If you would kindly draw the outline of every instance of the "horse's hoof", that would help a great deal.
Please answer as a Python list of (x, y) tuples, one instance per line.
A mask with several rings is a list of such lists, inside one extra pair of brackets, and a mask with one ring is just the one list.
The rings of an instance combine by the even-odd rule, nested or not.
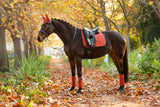
[(75, 87), (71, 87), (69, 91), (73, 91)]
[(120, 86), (118, 90), (120, 92), (124, 91), (124, 86)]
[(82, 94), (81, 93), (81, 88), (79, 88), (77, 92), (78, 93)]

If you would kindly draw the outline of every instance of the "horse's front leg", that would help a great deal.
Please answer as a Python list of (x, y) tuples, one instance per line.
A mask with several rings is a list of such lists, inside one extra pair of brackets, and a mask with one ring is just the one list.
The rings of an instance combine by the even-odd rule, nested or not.
[(75, 58), (69, 58), (70, 65), (71, 69), (72, 77), (72, 88), (71, 86), (70, 91), (74, 90), (75, 86), (76, 86), (76, 82), (75, 71)]
[(82, 87), (82, 59), (80, 57), (76, 57), (76, 63), (77, 67), (78, 79), (79, 88), (77, 92), (77, 93), (81, 93)]

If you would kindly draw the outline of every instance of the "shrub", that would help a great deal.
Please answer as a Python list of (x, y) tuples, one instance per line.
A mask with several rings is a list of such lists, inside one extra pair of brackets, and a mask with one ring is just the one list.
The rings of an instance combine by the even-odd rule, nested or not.
[(41, 82), (48, 76), (49, 76), (49, 72), (46, 71), (47, 67), (45, 66), (48, 65), (50, 61), (50, 57), (46, 56), (41, 56), (38, 58), (33, 55), (29, 56), (28, 59), (24, 58), (23, 59), (21, 64), (20, 62), (20, 66), (18, 70), (16, 76), (18, 73), (19, 78), (23, 79), (30, 78), (32, 81)]
[(33, 55), (32, 55), (27, 58), (29, 59), (23, 58), (22, 57), (22, 62), (20, 64), (20, 68), (19, 66), (18, 70), (12, 68), (10, 71), (11, 72), (3, 73), (3, 77), (0, 77), (0, 78), (3, 82), (3, 84), (8, 85), (14, 85), (18, 84), (17, 85), (24, 81), (26, 81), (26, 80), (31, 82), (33, 81), (41, 83), (49, 76), (49, 72), (45, 69), (47, 69), (46, 65), (48, 65), (50, 61), (50, 58), (52, 57), (45, 56), (41, 56), (38, 58)]
[(139, 63), (139, 68), (142, 69), (141, 73), (143, 74), (147, 74), (151, 76), (151, 75), (155, 75), (152, 77), (156, 78), (160, 78), (160, 47), (159, 49), (160, 45), (160, 38), (159, 40), (154, 42), (153, 45), (151, 45), (149, 49), (148, 49), (143, 53), (141, 61)]
[(138, 78), (138, 76), (141, 72), (141, 70), (139, 68), (139, 61), (140, 61), (142, 56), (141, 56), (140, 52), (134, 50), (129, 54), (128, 59), (129, 57), (129, 76), (130, 80), (134, 80)]
[(98, 68), (102, 71), (104, 71), (110, 73), (114, 75), (114, 74), (118, 72), (115, 72), (117, 69), (112, 60), (110, 56), (108, 54), (108, 64), (106, 64), (105, 60), (104, 62), (105, 57), (106, 56), (104, 56), (100, 58), (95, 59), (91, 59), (90, 61), (90, 63), (87, 59), (83, 60), (82, 66), (84, 66), (89, 68), (93, 67), (91, 68)]

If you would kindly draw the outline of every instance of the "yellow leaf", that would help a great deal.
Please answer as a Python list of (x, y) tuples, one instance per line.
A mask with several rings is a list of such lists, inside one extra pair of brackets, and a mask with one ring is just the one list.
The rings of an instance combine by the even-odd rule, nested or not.
[(14, 3), (17, 3), (18, 1), (19, 0), (14, 0)]
[(18, 38), (22, 37), (22, 35), (16, 35), (17, 39)]
[(149, 5), (153, 5), (153, 1), (151, 1), (150, 0)]
[(8, 24), (7, 28), (11, 27), (10, 26), (10, 24)]
[(3, 24), (5, 21), (5, 19), (3, 18), (1, 20)]
[(60, 89), (58, 85), (55, 85), (53, 86), (55, 90), (56, 90)]
[(64, 102), (67, 102), (66, 98), (65, 100), (64, 98)]
[(10, 2), (12, 3), (10, 4), (13, 9), (14, 6), (14, 2)]

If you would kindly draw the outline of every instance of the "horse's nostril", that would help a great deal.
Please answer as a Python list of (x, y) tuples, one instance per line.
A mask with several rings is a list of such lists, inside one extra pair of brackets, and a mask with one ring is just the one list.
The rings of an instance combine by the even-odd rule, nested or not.
[(41, 42), (43, 41), (43, 38), (40, 36), (38, 36), (37, 39), (40, 43)]
[(40, 41), (40, 37), (37, 37), (37, 40)]

